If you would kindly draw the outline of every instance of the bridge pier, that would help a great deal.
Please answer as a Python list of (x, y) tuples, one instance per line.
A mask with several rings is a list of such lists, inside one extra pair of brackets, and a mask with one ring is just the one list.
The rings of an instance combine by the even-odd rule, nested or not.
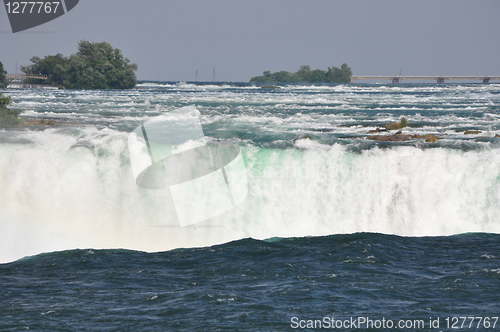
[(388, 80), (395, 84), (399, 83), (404, 80), (432, 80), (437, 81), (438, 84), (443, 84), (445, 80), (477, 80), (481, 81), (486, 84), (493, 80), (500, 80), (500, 76), (351, 76), (351, 82), (354, 83), (355, 81), (368, 79), (371, 80)]

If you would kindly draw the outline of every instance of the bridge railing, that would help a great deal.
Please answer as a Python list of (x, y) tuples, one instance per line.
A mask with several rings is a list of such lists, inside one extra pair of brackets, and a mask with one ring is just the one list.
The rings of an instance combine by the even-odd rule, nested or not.
[(13, 74), (11, 73), (6, 75), (6, 78), (11, 79), (20, 79), (29, 78), (42, 79), (44, 80), (49, 78), (49, 75), (45, 75), (41, 74), (36, 75), (21, 73), (15, 73)]
[(390, 80), (394, 83), (400, 83), (401, 80), (435, 80), (439, 83), (444, 83), (445, 80), (480, 80), (484, 83), (490, 83), (491, 80), (500, 80), (500, 76), (351, 76), (351, 83), (353, 83), (357, 80)]

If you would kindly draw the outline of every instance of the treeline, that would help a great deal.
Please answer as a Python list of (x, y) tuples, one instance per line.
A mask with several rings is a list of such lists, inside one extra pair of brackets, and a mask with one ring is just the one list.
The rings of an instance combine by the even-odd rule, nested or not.
[[(9, 109), (8, 107), (12, 102), (10, 97), (7, 97), (0, 93), (0, 127), (7, 127), (21, 124), (22, 120), (19, 119), (19, 115), (22, 111), (15, 109)], [(5, 88), (9, 83), (6, 77), (7, 72), (5, 70), (2, 62), (0, 62), (0, 88)]]
[(344, 63), (340, 68), (336, 67), (328, 67), (328, 71), (320, 70), (321, 69), (311, 70), (310, 66), (306, 65), (301, 66), (297, 72), (293, 73), (286, 71), (271, 73), (271, 71), (265, 71), (262, 76), (258, 76), (250, 78), (250, 82), (263, 83), (349, 83), (352, 76), (352, 72), (350, 67)]
[(22, 120), (18, 118), (21, 111), (16, 109), (9, 109), (8, 107), (11, 103), (11, 97), (6, 97), (0, 93), (0, 127), (7, 127), (22, 124)]
[(5, 70), (2, 62), (0, 62), (0, 88), (6, 88), (9, 83), (9, 82), (6, 77), (7, 73)]
[(44, 81), (40, 79), (28, 79), (24, 83), (45, 83), (62, 88), (71, 89), (129, 89), (135, 87), (137, 80), (135, 73), (137, 69), (137, 65), (129, 62), (131, 61), (123, 56), (121, 50), (114, 48), (107, 42), (94, 43), (86, 41), (80, 41), (78, 45), (78, 52), (67, 57), (59, 53), (55, 55), (51, 55), (47, 56), (42, 59), (36, 56), (30, 59), (31, 65), (21, 67), (21, 71), (28, 75), (48, 75), (48, 79)]

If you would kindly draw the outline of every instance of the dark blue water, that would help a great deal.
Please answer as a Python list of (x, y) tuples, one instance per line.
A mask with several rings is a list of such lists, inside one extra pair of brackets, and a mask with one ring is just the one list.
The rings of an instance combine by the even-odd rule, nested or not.
[[(0, 331), (281, 331), (335, 329), (341, 331), (500, 331), (500, 300), (500, 84), (358, 84), (315, 86), (285, 85), (276, 90), (247, 85), (142, 84), (128, 91), (94, 91), (39, 89), (3, 89), (26, 119), (52, 119), (57, 125), (0, 131)], [(248, 179), (248, 197), (234, 209), (211, 219), (182, 227), (170, 191), (139, 188), (131, 168), (129, 145), (130, 132), (141, 124), (186, 105), (196, 105), (206, 140), (239, 145)], [(437, 143), (418, 138), (400, 142), (385, 142), (368, 139), (371, 131), (404, 118), (408, 119), (407, 135), (438, 135)], [(213, 187), (201, 188), (195, 192), (198, 198), (213, 196)]]
[[(336, 330), (389, 330), (376, 327), (377, 321), (424, 321), (425, 328), (399, 329), (395, 326), (392, 330), (480, 331), (500, 329), (500, 324), (492, 325), (499, 315), (500, 271), (500, 235), (478, 233), (443, 237), (402, 237), (370, 233), (261, 241), (245, 239), (213, 247), (184, 249), (155, 253), (120, 250), (75, 250), (43, 254), (0, 265), (0, 331), (34, 330), (39, 331), (271, 331), (317, 330), (292, 327), (307, 326), (307, 320), (350, 319), (363, 317), (373, 320), (373, 326), (359, 325), (354, 328), (342, 328)], [(464, 328), (451, 328), (454, 317), (484, 317), (478, 329), (478, 318), (473, 322), (474, 328), (469, 328), (471, 320), (467, 321)], [(430, 321), (440, 318), (439, 328), (430, 328)], [(489, 329), (481, 325), (490, 317)]]

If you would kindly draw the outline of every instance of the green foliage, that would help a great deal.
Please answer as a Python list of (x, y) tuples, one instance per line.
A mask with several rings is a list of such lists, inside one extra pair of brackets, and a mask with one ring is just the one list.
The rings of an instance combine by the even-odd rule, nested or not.
[(60, 54), (53, 56), (47, 56), (41, 60), (39, 57), (34, 57), (30, 60), (33, 64), (29, 66), (24, 66), (20, 69), (27, 74), (39, 74), (50, 75), (46, 83), (65, 88), (76, 89), (129, 89), (135, 87), (137, 81), (135, 73), (137, 66), (136, 64), (131, 64), (129, 59), (124, 58), (120, 50), (112, 47), (108, 42), (94, 43), (86, 41), (80, 41), (78, 48), (78, 52), (67, 57)]
[(352, 75), (352, 72), (350, 68), (347, 64), (342, 64), (341, 68), (333, 67), (329, 67), (327, 72), (321, 69), (311, 70), (310, 66), (305, 65), (301, 66), (297, 72), (293, 73), (282, 71), (274, 73), (270, 71), (265, 71), (262, 76), (251, 77), (250, 82), (263, 83), (317, 83), (349, 83)]
[(348, 65), (344, 63), (341, 67), (340, 69), (336, 67), (329, 67), (328, 69), (327, 76), (329, 81), (332, 82), (345, 83), (349, 83), (351, 79), (352, 75), (352, 73), (351, 69)]
[(4, 95), (0, 93), (0, 108), (4, 108), (11, 104), (11, 98), (9, 97), (5, 97)]
[(4, 127), (16, 125), (23, 123), (21, 119), (19, 119), (19, 114), (22, 112), (19, 110), (6, 108), (11, 104), (11, 99), (10, 97), (6, 97), (2, 94), (0, 92), (0, 126)]
[(57, 86), (62, 86), (65, 79), (65, 74), (67, 66), (68, 58), (59, 53), (54, 56), (47, 56), (42, 59), (36, 56), (31, 58), (30, 60), (33, 64), (29, 66), (21, 66), (21, 71), (29, 75), (37, 75), (41, 74), (50, 76), (47, 80), (35, 79), (26, 79), (25, 83), (37, 84), (41, 84), (45, 83)]
[(387, 124), (385, 127), (389, 130), (401, 129), (405, 127), (407, 127), (408, 123), (406, 118), (402, 117), (400, 121), (401, 122), (396, 122)]
[(403, 127), (407, 127), (407, 119), (403, 117), (401, 119), (401, 125), (402, 129)]
[(1, 61), (0, 63), (0, 88), (4, 88), (7, 87), (8, 83), (9, 83), (6, 77), (7, 72), (4, 69), (4, 67)]

